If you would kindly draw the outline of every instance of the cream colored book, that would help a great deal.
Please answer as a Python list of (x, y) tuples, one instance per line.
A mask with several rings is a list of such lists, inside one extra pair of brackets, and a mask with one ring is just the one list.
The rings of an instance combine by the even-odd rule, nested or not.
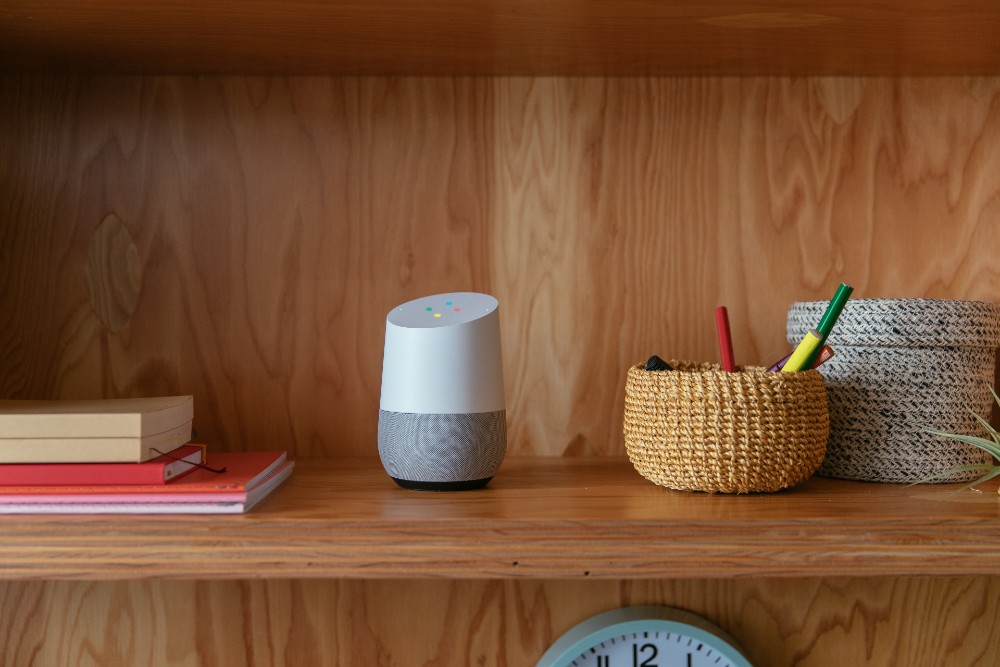
[(0, 401), (0, 463), (89, 462), (142, 462), (158, 455), (157, 450), (165, 453), (190, 441), (193, 416), (193, 396), (178, 396), (131, 399), (116, 399), (69, 401)]

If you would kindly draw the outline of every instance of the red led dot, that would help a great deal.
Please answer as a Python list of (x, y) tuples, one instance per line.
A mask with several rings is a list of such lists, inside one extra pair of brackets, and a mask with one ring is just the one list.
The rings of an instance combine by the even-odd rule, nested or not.
[(461, 309), (459, 307), (455, 307), (454, 310), (456, 312), (460, 312)]

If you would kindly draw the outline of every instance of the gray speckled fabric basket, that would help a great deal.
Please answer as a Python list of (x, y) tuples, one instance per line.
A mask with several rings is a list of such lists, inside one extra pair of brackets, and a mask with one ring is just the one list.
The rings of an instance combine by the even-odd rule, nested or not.
[[(989, 419), (994, 401), (989, 389), (993, 385), (997, 347), (1000, 343), (1000, 304), (991, 302), (918, 299), (861, 299), (848, 301), (827, 342), (835, 351), (834, 357), (819, 369), (826, 380), (830, 419), (830, 436), (826, 457), (817, 474), (833, 477), (880, 482), (914, 482), (957, 466), (990, 463), (993, 458), (976, 447), (924, 432), (921, 425), (948, 432), (985, 437), (985, 432), (969, 409)], [(794, 345), (819, 322), (828, 301), (795, 302), (788, 312), (787, 341)], [(943, 478), (935, 481), (969, 481), (982, 474), (973, 472)]]

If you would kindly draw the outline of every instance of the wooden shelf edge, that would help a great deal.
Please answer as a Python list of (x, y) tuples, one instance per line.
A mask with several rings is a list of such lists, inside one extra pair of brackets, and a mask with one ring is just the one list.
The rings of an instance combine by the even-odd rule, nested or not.
[(290, 74), (648, 76), (711, 75), (909, 75), (930, 76), (1000, 72), (1000, 52), (994, 47), (1000, 15), (994, 2), (974, 0), (959, 7), (940, 2), (919, 5), (893, 0), (875, 7), (854, 3), (805, 3), (776, 12), (773, 4), (744, 0), (726, 3), (616, 3), (557, 0), (529, 6), (517, 0), (502, 0), (487, 4), (454, 0), (429, 8), (421, 3), (384, 0), (355, 5), (313, 1), (298, 2), (293, 13), (279, 2), (196, 2), (185, 0), (167, 4), (99, 1), (83, 5), (49, 0), (7, 0), (0, 25), (0, 70), (126, 73), (285, 73)]
[(1000, 498), (992, 489), (955, 496), (948, 487), (904, 487), (813, 478), (799, 487), (776, 494), (729, 496), (677, 492), (657, 487), (640, 478), (624, 459), (509, 459), (489, 488), (479, 491), (437, 494), (409, 492), (394, 486), (375, 459), (301, 460), (292, 478), (247, 516), (78, 517), (42, 516), (0, 516), (0, 579), (94, 579), (485, 578), (613, 578), (618, 579), (783, 577), (1000, 575), (996, 554), (1000, 544)]

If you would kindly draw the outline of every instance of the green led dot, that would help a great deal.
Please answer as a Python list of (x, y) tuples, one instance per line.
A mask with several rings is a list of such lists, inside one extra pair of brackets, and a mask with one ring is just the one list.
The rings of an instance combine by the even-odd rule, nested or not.
[(431, 307), (426, 307), (426, 309), (425, 310), (429, 312), (433, 310), (433, 308)]

